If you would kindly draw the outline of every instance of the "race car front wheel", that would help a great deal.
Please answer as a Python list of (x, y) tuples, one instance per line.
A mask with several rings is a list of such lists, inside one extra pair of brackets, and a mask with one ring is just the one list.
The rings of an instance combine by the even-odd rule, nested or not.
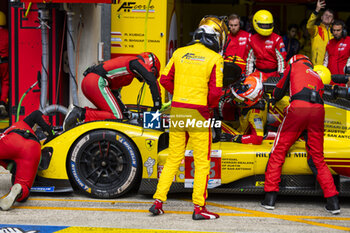
[(85, 134), (74, 143), (67, 161), (67, 168), (70, 179), (75, 187), (89, 196), (97, 198), (113, 198), (118, 197), (126, 193), (136, 185), (141, 171), (141, 159), (137, 149), (131, 141), (123, 134), (110, 130), (97, 130)]

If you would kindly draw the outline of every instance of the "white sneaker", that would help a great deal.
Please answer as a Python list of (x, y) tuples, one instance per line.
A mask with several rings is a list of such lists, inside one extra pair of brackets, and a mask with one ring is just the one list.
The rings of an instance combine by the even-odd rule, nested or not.
[(0, 209), (4, 211), (5, 211), (9, 210), (20, 195), (22, 191), (22, 187), (20, 184), (16, 183), (17, 184), (13, 185), (9, 193), (4, 196), (0, 199)]

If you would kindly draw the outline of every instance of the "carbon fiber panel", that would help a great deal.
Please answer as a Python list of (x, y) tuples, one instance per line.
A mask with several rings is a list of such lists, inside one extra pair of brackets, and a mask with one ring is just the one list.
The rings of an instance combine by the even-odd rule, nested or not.
[[(279, 195), (293, 195), (316, 196), (323, 196), (323, 192), (318, 183), (313, 176), (282, 176), (282, 178)], [(233, 193), (237, 194), (241, 193), (258, 194), (264, 194), (263, 186), (255, 186), (257, 181), (258, 182), (264, 181), (264, 175), (258, 175), (256, 176), (248, 177), (232, 183), (228, 184), (222, 185), (214, 189), (208, 189), (208, 193)], [(155, 194), (156, 188), (158, 181), (157, 179), (143, 179), (140, 186), (139, 192), (143, 194)], [(340, 182), (339, 188), (340, 196), (350, 196), (350, 178), (346, 177), (341, 177)], [(169, 192), (171, 193), (182, 192), (192, 192), (192, 189), (184, 188), (184, 183), (173, 183)], [(339, 179), (335, 176), (335, 180), (336, 186), (339, 182)]]

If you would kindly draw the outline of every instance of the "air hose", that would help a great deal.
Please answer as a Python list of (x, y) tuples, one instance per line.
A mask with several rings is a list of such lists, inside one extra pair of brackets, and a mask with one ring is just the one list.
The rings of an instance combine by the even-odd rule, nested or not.
[(30, 86), (22, 96), (18, 104), (17, 109), (16, 118), (16, 122), (18, 122), (20, 113), (21, 106), (22, 102), (27, 94), (28, 94), (30, 90), (34, 88), (37, 84), (39, 84), (39, 88), (41, 87), (40, 82), (40, 80), (39, 82), (41, 76), (40, 71), (38, 72), (37, 81), (35, 83)]

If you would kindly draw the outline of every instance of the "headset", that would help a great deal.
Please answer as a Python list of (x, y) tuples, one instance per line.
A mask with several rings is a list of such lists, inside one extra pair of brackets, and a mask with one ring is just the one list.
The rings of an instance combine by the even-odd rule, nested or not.
[(333, 26), (336, 25), (341, 25), (342, 27), (342, 29), (341, 38), (345, 38), (347, 35), (347, 31), (346, 24), (341, 20), (334, 20), (334, 22), (333, 22), (331, 30), (331, 31), (333, 35)]

